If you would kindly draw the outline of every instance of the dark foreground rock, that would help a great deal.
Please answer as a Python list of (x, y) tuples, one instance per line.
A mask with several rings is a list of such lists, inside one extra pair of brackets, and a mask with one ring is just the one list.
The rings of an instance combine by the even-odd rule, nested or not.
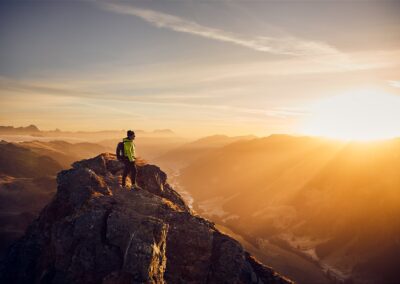
[(138, 183), (144, 189), (139, 191), (128, 191), (119, 187), (118, 180), (122, 166), (112, 154), (102, 154), (92, 159), (80, 161), (74, 164), (72, 169), (60, 172), (57, 179), (58, 183), (57, 193), (52, 201), (41, 213), (38, 219), (32, 223), (24, 236), (10, 248), (0, 271), (0, 283), (291, 283), (249, 255), (238, 242), (217, 230), (211, 222), (194, 214), (187, 206), (178, 193), (173, 190), (167, 182), (167, 175), (154, 165), (143, 165), (138, 167)]

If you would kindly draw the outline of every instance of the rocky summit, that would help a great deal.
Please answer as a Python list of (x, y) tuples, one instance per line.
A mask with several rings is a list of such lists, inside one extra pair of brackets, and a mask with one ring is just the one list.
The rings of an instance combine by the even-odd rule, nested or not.
[(167, 182), (167, 175), (156, 166), (147, 164), (138, 166), (138, 183), (143, 190), (130, 191), (119, 186), (119, 179), (123, 165), (112, 154), (102, 154), (94, 158), (74, 163), (71, 169), (59, 172), (57, 179), (58, 186), (56, 195), (30, 226), (23, 237), (10, 248), (4, 261), (1, 265), (0, 283), (254, 283), (292, 283), (255, 259), (235, 240), (217, 230), (213, 223), (195, 214), (185, 203), (181, 197)]

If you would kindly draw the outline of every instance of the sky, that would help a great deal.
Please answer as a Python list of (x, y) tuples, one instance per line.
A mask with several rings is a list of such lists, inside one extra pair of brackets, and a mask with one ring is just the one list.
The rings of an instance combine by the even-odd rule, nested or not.
[(276, 133), (329, 135), (334, 132), (349, 135), (353, 128), (362, 129), (361, 136), (371, 132), (385, 137), (400, 135), (400, 93), (400, 1), (371, 0), (335, 1), (328, 0), (256, 1), (188, 1), (0, 1), (0, 125), (25, 126), (33, 123), (42, 129), (83, 130), (127, 129), (171, 129), (183, 136), (198, 136), (216, 134), (238, 135), (253, 134), (262, 136)]

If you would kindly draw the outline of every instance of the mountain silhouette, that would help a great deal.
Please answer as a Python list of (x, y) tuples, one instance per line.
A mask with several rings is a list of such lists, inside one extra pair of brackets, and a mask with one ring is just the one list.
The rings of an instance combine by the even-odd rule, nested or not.
[(3, 126), (0, 126), (0, 133), (21, 134), (32, 134), (39, 133), (40, 131), (40, 129), (36, 126), (32, 124), (31, 125), (24, 127)]

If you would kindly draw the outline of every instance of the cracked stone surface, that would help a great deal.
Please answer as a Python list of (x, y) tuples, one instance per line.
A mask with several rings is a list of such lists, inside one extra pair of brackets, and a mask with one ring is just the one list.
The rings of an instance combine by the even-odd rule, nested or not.
[(217, 230), (213, 223), (197, 215), (189, 209), (181, 197), (167, 182), (167, 175), (154, 165), (143, 165), (138, 167), (138, 183), (144, 189), (139, 191), (129, 191), (119, 187), (118, 180), (123, 166), (113, 155), (105, 153), (94, 158), (74, 163), (72, 169), (60, 172), (57, 178), (58, 185), (57, 194), (48, 206), (43, 209), (38, 219), (33, 222), (23, 237), (9, 249), (5, 262), (1, 265), (0, 276), (0, 283), (245, 283), (292, 283), (249, 255), (237, 241)]

